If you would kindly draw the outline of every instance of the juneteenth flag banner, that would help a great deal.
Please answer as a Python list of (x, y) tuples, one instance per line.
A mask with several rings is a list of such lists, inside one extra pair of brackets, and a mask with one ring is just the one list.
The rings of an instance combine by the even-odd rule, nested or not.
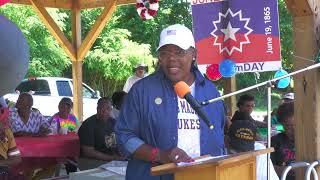
[(192, 0), (193, 29), (198, 53), (198, 64), (201, 71), (205, 72), (207, 66), (213, 64), (220, 64), (224, 59), (229, 59), (235, 62), (237, 67), (237, 72), (252, 72), (275, 71), (281, 69), (280, 48), (280, 43), (277, 0), (222, 0), (218, 1), (210, 0)]

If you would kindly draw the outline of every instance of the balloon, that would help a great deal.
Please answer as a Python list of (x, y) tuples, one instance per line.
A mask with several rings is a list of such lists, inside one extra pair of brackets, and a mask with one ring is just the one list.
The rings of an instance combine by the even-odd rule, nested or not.
[(207, 67), (206, 72), (206, 74), (209, 79), (213, 81), (215, 81), (219, 80), (222, 76), (219, 70), (219, 65), (217, 64), (211, 64), (211, 65)]
[(236, 65), (233, 61), (229, 59), (226, 59), (224, 60), (220, 63), (219, 70), (222, 76), (228, 78), (234, 76), (236, 72)]
[[(278, 81), (277, 84), (277, 88), (285, 88), (289, 86), (291, 81), (291, 78), (289, 77), (285, 77), (287, 78), (284, 78)], [(281, 69), (282, 70), (277, 71), (274, 76), (274, 78), (277, 78), (288, 74), (286, 71)]]
[(13, 92), (16, 87), (21, 81), (23, 79), (27, 72), (29, 61), (29, 47), (25, 38), (23, 34), (17, 26), (5, 17), (0, 15), (0, 74), (0, 84), (1, 82), (0, 91), (0, 97), (8, 93)]
[(9, 2), (11, 0), (0, 0), (0, 6), (1, 6)]

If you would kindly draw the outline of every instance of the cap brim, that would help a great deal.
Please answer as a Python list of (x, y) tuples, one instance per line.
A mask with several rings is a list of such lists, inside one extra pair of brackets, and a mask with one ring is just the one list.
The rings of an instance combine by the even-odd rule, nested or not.
[(166, 38), (168, 39), (164, 40), (166, 42), (161, 43), (156, 50), (158, 51), (160, 48), (166, 45), (173, 44), (171, 45), (175, 45), (185, 50), (189, 49), (191, 46), (186, 45), (185, 46), (183, 42), (179, 43), (178, 43), (176, 39), (172, 38)]

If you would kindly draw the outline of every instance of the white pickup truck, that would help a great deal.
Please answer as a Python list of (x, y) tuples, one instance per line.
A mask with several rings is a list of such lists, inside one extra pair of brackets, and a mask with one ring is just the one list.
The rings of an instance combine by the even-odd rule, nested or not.
[[(38, 109), (44, 116), (51, 116), (58, 112), (58, 105), (60, 101), (63, 97), (70, 97), (72, 100), (73, 92), (73, 86), (72, 79), (67, 78), (51, 77), (42, 77), (38, 78), (32, 78), (23, 80), (16, 88), (16, 92), (32, 92), (33, 100), (33, 107)], [(100, 97), (99, 91), (95, 91), (87, 85), (83, 83), (83, 120), (87, 119), (87, 118), (96, 113), (97, 102)], [(18, 98), (19, 94), (17, 93), (10, 94), (5, 94), (4, 98), (10, 101), (16, 102)]]

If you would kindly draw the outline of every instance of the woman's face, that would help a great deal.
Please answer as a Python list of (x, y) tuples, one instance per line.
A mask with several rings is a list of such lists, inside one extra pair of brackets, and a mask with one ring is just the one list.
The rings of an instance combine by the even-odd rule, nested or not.
[(295, 127), (294, 116), (292, 116), (288, 118), (285, 122), (284, 124), (283, 122), (284, 129), (286, 134), (290, 139), (294, 139), (295, 135)]
[(31, 110), (31, 108), (33, 104), (33, 100), (31, 95), (24, 93), (25, 94), (20, 94), (17, 101), (16, 106), (16, 107), (19, 111), (24, 113), (32, 111)]
[(190, 85), (190, 81), (191, 83), (193, 79), (193, 73), (191, 72), (191, 68), (194, 55), (195, 52), (192, 50), (184, 50), (179, 47), (178, 46), (169, 44), (164, 46), (160, 48), (158, 52), (159, 54), (159, 64), (162, 69), (167, 77), (169, 79), (174, 83), (176, 83), (180, 81), (183, 81)]
[(69, 104), (63, 102), (59, 104), (58, 108), (60, 113), (65, 114), (69, 114), (71, 112), (72, 108)]
[(244, 112), (249, 114), (250, 115), (252, 113), (255, 106), (255, 101), (245, 101), (243, 105), (240, 105), (239, 110), (240, 112)]
[(139, 66), (136, 70), (136, 76), (141, 77), (139, 78), (143, 78), (145, 74), (146, 70), (145, 67), (140, 66), (140, 68)]

